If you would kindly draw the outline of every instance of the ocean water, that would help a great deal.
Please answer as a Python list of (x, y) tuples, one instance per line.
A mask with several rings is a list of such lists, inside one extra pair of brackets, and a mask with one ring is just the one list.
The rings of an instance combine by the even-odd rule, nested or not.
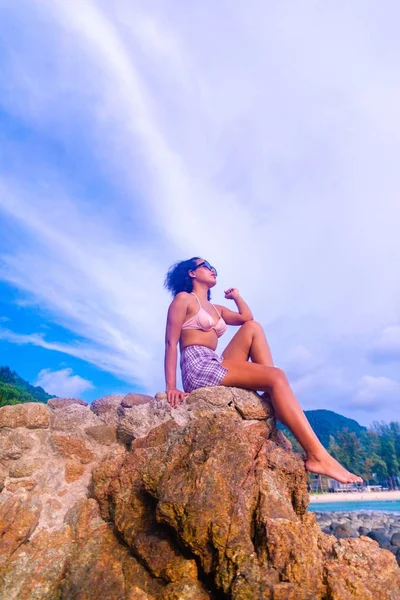
[(320, 502), (322, 503), (315, 502), (309, 503), (308, 511), (315, 512), (354, 511), (359, 512), (363, 511), (374, 512), (389, 512), (400, 513), (400, 500), (382, 500), (384, 501), (375, 500), (367, 501), (356, 501)]

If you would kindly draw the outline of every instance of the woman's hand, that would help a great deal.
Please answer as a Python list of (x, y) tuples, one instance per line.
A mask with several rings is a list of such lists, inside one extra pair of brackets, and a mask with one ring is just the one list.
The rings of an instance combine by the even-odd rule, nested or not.
[(240, 296), (240, 293), (238, 289), (236, 288), (228, 288), (228, 289), (224, 291), (225, 298), (234, 300)]
[(167, 400), (169, 404), (170, 404), (172, 408), (177, 408), (179, 403), (180, 402), (185, 400), (185, 399), (189, 394), (185, 392), (181, 391), (177, 389), (170, 389), (166, 391), (167, 395)]

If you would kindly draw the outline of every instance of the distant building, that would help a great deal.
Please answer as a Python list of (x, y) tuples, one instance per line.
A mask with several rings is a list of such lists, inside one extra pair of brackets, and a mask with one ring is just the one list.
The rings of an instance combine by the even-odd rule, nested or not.
[[(311, 474), (311, 481), (309, 481), (309, 492), (330, 492), (334, 493), (339, 492), (354, 492), (365, 491), (369, 489), (363, 485), (357, 484), (343, 484), (331, 478), (324, 476), (319, 475)], [(380, 487), (378, 486), (372, 486), (375, 487)]]

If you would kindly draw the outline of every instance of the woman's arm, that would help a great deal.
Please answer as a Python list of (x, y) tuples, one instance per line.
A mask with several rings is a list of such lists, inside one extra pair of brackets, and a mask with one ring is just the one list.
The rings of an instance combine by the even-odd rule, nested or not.
[(173, 407), (177, 407), (180, 399), (184, 399), (187, 394), (181, 391), (176, 388), (177, 356), (177, 346), (181, 333), (181, 328), (186, 316), (188, 303), (188, 295), (185, 291), (176, 295), (168, 310), (165, 341), (165, 362), (164, 360), (167, 400)]
[(233, 299), (238, 309), (238, 312), (233, 311), (226, 307), (221, 306), (221, 315), (222, 317), (228, 325), (240, 325), (246, 322), (246, 321), (253, 320), (253, 315), (248, 305), (240, 295), (239, 289), (234, 288), (230, 288), (225, 291), (225, 299)]

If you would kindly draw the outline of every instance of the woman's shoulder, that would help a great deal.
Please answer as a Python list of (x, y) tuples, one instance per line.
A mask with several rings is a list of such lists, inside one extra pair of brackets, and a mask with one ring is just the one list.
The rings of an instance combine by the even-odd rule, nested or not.
[(180, 304), (187, 303), (194, 297), (190, 293), (183, 291), (176, 294), (171, 303)]

